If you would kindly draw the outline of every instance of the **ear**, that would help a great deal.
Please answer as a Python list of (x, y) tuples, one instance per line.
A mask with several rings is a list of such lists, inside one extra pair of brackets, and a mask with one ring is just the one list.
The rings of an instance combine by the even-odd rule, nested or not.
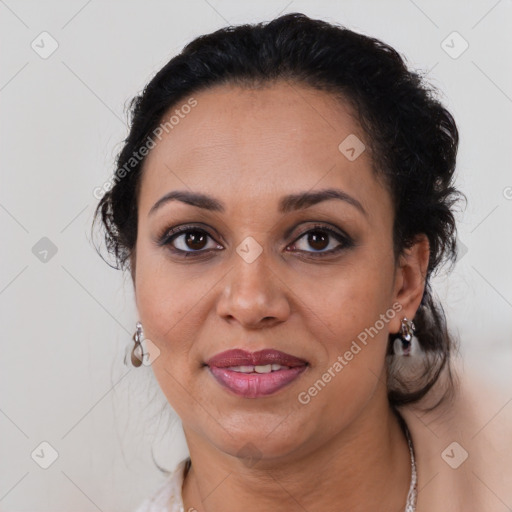
[(430, 246), (428, 238), (424, 233), (416, 236), (414, 244), (409, 248), (405, 250), (404, 254), (400, 257), (399, 268), (396, 270), (393, 297), (393, 304), (397, 302), (401, 304), (402, 308), (399, 312), (390, 322), (390, 333), (399, 333), (401, 320), (404, 316), (411, 320), (413, 319), (419, 307), (424, 291), (430, 253)]

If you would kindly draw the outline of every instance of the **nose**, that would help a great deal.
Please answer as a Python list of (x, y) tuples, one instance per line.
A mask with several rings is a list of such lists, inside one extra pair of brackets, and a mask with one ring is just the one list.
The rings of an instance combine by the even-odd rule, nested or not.
[(290, 303), (287, 296), (288, 287), (278, 276), (275, 270), (270, 265), (263, 252), (256, 260), (249, 263), (235, 253), (233, 259), (233, 268), (228, 272), (223, 281), (223, 288), (217, 303), (217, 314), (228, 322), (233, 323), (238, 323), (246, 329), (259, 329), (273, 326), (286, 321), (290, 314)]

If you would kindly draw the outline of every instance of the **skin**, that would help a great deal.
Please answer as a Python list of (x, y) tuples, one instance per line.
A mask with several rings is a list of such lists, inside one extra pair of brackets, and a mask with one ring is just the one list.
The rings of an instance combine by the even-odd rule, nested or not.
[[(351, 133), (364, 142), (365, 136), (349, 107), (327, 93), (279, 81), (265, 88), (253, 89), (219, 85), (194, 95), (198, 105), (158, 142), (145, 161), (138, 204), (138, 237), (132, 263), (136, 302), (145, 334), (161, 351), (151, 366), (164, 394), (181, 419), (193, 465), (182, 486), (185, 510), (216, 512), (271, 510), (276, 511), (403, 510), (410, 482), (410, 458), (407, 442), (387, 401), (385, 355), (389, 334), (399, 332), (401, 317), (413, 318), (422, 298), (428, 259), (428, 240), (423, 236), (396, 262), (392, 250), (393, 205), (389, 193), (373, 173), (369, 149), (350, 162), (337, 147)], [(269, 397), (243, 399), (220, 386), (203, 364), (211, 356), (234, 347), (254, 351), (271, 347), (307, 360), (310, 367), (291, 384)], [(365, 329), (373, 325), (394, 303), (402, 308), (307, 405), (297, 400), (298, 394), (309, 389)], [(337, 187), (358, 200), (367, 212), (366, 216), (346, 201), (331, 199), (297, 211), (278, 213), (278, 199), (287, 194), (318, 190)], [(186, 223), (205, 230), (209, 236), (200, 243), (186, 243), (186, 234), (174, 240), (174, 247), (190, 252), (204, 250), (202, 255), (183, 258), (155, 242), (162, 231)], [(163, 195), (176, 189), (210, 194), (225, 205), (225, 213), (212, 212), (177, 201), (168, 202), (149, 215), (150, 209)], [(307, 234), (318, 223), (350, 235), (355, 245), (323, 258), (314, 255), (345, 244), (331, 235), (323, 242), (309, 243)], [(250, 235), (264, 250), (251, 264), (244, 260), (235, 250)], [(239, 451), (251, 450), (257, 462), (253, 465)]]

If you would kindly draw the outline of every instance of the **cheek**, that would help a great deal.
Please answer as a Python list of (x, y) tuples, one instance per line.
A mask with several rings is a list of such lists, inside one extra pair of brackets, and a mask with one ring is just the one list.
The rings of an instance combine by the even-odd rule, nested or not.
[(187, 317), (198, 300), (197, 291), (194, 286), (190, 286), (184, 272), (171, 272), (163, 250), (149, 248), (141, 246), (137, 253), (137, 264), (135, 294), (139, 316), (144, 328), (144, 334), (156, 344), (161, 352), (161, 356), (154, 364), (155, 368), (163, 364), (170, 364), (173, 359), (169, 358), (170, 351), (178, 353), (184, 350), (183, 343), (193, 339), (186, 331), (190, 328)]
[[(350, 423), (351, 419), (357, 417), (376, 393), (385, 389), (385, 356), (387, 348), (389, 324), (380, 319), (380, 315), (387, 311), (386, 301), (376, 293), (365, 293), (360, 283), (356, 291), (338, 287), (336, 292), (323, 295), (323, 308), (315, 310), (318, 314), (310, 316), (310, 327), (315, 335), (315, 339), (321, 343), (323, 354), (314, 371), (301, 389), (300, 400), (306, 401), (310, 400), (309, 411), (312, 418), (317, 416), (317, 410), (330, 419), (323, 421), (323, 425), (330, 425), (334, 431)], [(314, 316), (322, 318), (322, 324), (315, 320)]]
[(201, 368), (203, 358), (197, 342), (203, 328), (208, 325), (208, 318), (213, 307), (211, 290), (218, 284), (220, 273), (204, 268), (208, 265), (179, 265), (170, 261), (165, 249), (157, 249), (141, 246), (137, 253), (136, 292), (136, 299), (139, 316), (144, 328), (144, 334), (160, 349), (160, 355), (151, 365), (156, 377), (173, 406), (183, 393), (179, 393), (180, 386), (176, 384), (175, 379), (183, 385), (194, 386), (195, 372)]
[(332, 272), (329, 279), (317, 279), (313, 287), (310, 280), (302, 279), (294, 290), (303, 298), (305, 317), (309, 319), (309, 330), (314, 333), (317, 340), (324, 350), (324, 355), (319, 362), (319, 367), (310, 385), (320, 377), (323, 382), (328, 381), (330, 390), (324, 396), (326, 401), (333, 400), (350, 409), (371, 396), (385, 368), (385, 356), (388, 342), (390, 322), (397, 314), (392, 307), (392, 260), (373, 256), (366, 257), (362, 253), (349, 265)]
[(136, 281), (136, 297), (139, 316), (144, 328), (145, 337), (151, 340), (158, 348), (160, 352), (151, 367), (157, 381), (168, 402), (180, 417), (188, 419), (187, 412), (191, 404), (191, 396), (195, 396), (199, 393), (194, 388), (192, 372), (197, 361), (194, 357), (194, 340), (197, 335), (198, 322), (197, 314), (202, 288), (197, 286), (200, 280), (195, 281), (196, 286), (191, 285), (184, 272), (171, 272), (169, 264), (164, 259), (147, 256), (142, 249), (138, 254)]
[[(368, 257), (361, 251), (355, 254), (342, 265), (331, 267), (328, 274), (309, 276), (304, 275), (296, 277), (293, 289), (295, 294), (300, 297), (305, 306), (304, 311), (311, 310), (311, 317), (316, 317), (322, 321), (317, 323), (326, 333), (338, 341), (334, 344), (340, 350), (344, 348), (347, 340), (355, 339), (362, 332), (374, 325), (381, 315), (391, 310), (393, 271), (392, 262), (385, 257), (379, 258), (374, 256)], [(387, 323), (384, 330), (379, 322), (379, 330), (387, 331)]]
[(152, 329), (160, 334), (168, 330), (184, 316), (189, 304), (195, 298), (195, 290), (191, 283), (194, 278), (187, 270), (177, 271), (171, 267), (165, 248), (151, 247), (149, 243), (139, 242), (137, 250), (136, 275), (136, 299), (138, 310), (142, 318)]

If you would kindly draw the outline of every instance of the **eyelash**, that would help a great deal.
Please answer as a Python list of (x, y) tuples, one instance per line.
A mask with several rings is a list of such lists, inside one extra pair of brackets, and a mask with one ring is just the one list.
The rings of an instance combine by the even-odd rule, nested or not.
[[(194, 225), (186, 225), (170, 229), (165, 228), (159, 237), (158, 235), (158, 246), (167, 246), (172, 253), (180, 257), (199, 257), (216, 249), (205, 249), (193, 251), (184, 251), (173, 247), (171, 243), (181, 235), (191, 232), (205, 234), (212, 239), (214, 238), (207, 231)], [(295, 245), (298, 241), (306, 235), (312, 232), (316, 232), (327, 233), (342, 244), (337, 247), (326, 252), (304, 251), (298, 251), (310, 255), (316, 258), (320, 258), (333, 255), (343, 250), (349, 249), (354, 246), (353, 240), (348, 236), (340, 233), (324, 225), (314, 225), (302, 233), (293, 241), (291, 245)]]

